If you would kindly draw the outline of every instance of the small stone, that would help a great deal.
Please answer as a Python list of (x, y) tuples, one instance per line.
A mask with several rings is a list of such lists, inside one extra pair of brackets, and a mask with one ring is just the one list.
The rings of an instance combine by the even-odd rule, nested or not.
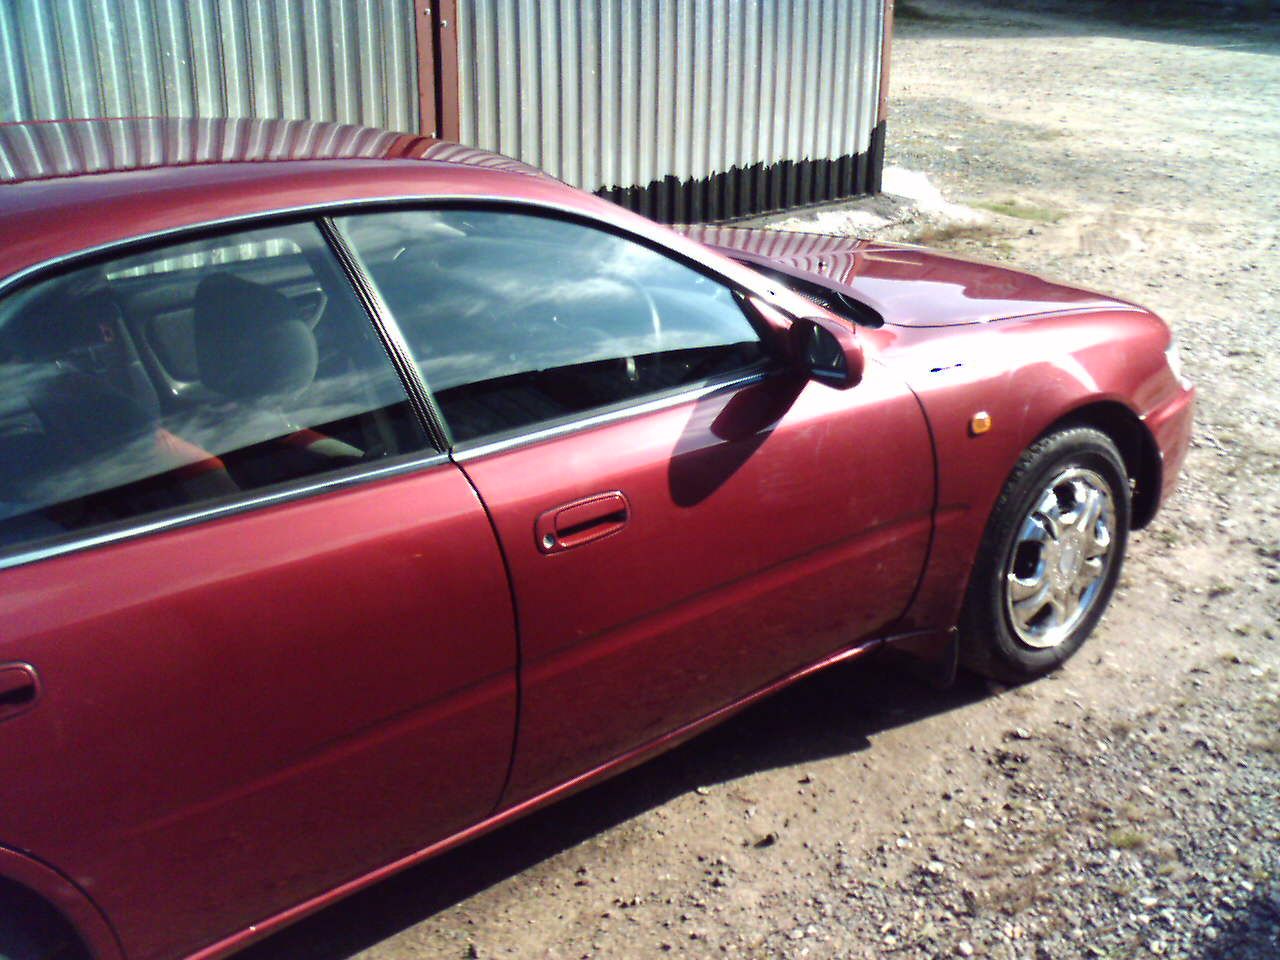
[(974, 954), (974, 947), (967, 941), (960, 941), (956, 947), (956, 951), (960, 956), (969, 957)]

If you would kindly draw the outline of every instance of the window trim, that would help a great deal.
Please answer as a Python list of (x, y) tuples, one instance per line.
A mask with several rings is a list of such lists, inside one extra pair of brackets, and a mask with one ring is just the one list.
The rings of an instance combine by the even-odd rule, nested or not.
[(689, 403), (724, 390), (732, 390), (762, 381), (779, 373), (777, 369), (759, 369), (722, 375), (652, 394), (638, 402), (621, 401), (617, 404), (580, 414), (573, 414), (529, 428), (512, 428), (526, 432), (492, 438), (480, 438), (457, 445), (453, 451), (453, 459), (461, 464), (494, 454), (574, 434)]
[(429, 439), (438, 450), (447, 451), (452, 448), (452, 436), (435, 399), (394, 315), (386, 304), (353, 245), (338, 227), (332, 215), (317, 218), (317, 225), (334, 255), (347, 282), (353, 289), (393, 364), (409, 397), (410, 405)]
[(96, 527), (93, 532), (78, 534), (74, 532), (53, 541), (37, 542), (35, 546), (21, 545), (0, 556), (0, 571), (79, 551), (121, 542), (279, 504), (283, 504), (428, 469), (451, 462), (448, 453), (433, 451), (425, 456), (420, 451), (399, 456), (396, 461), (354, 466), (318, 479), (288, 481), (243, 494), (234, 494), (217, 501), (205, 501), (206, 505), (145, 514), (113, 524)]
[[(246, 493), (212, 505), (182, 509), (172, 514), (154, 514), (58, 539), (0, 551), (0, 571), (266, 507), (465, 460), (585, 430), (673, 406), (724, 389), (745, 385), (769, 376), (773, 371), (765, 370), (687, 386), (619, 409), (606, 410), (508, 438), (462, 445), (434, 451), (418, 451), (401, 462), (352, 467), (352, 474), (329, 475), (321, 480), (287, 482), (264, 493)], [(768, 279), (762, 276), (759, 289), (739, 282), (710, 267), (647, 238), (569, 206), (528, 199), (484, 194), (405, 195), (329, 200), (267, 209), (147, 232), (48, 258), (0, 278), (0, 300), (56, 274), (166, 243), (178, 243), (230, 231), (299, 222), (315, 224), (324, 236), (356, 298), (365, 306), (364, 296), (320, 222), (351, 212), (449, 207), (504, 209), (565, 219), (616, 235), (655, 250), (719, 282), (740, 297), (772, 294)], [(416, 363), (408, 363), (412, 384), (400, 376), (412, 403), (414, 390), (424, 390), (435, 401)], [(390, 313), (384, 308), (368, 316), (380, 339), (387, 338)], [(743, 312), (771, 355), (771, 342), (750, 310)], [(439, 442), (430, 424), (420, 416), (420, 423), (430, 441)], [(334, 223), (334, 235), (348, 242)]]
[(395, 316), (379, 295), (353, 243), (337, 221), (340, 216), (350, 215), (343, 205), (335, 205), (325, 218), (339, 241), (352, 258), (352, 269), (359, 274), (359, 283), (367, 283), (381, 322), (393, 332), (397, 344), (427, 396), (446, 443), (445, 449), (455, 453), (457, 460), (474, 459), (477, 450), (493, 452), (563, 435), (681, 403), (736, 383), (744, 385), (777, 372), (775, 342), (759, 316), (746, 299), (758, 294), (711, 268), (647, 238), (576, 211), (512, 198), (430, 198), (409, 202), (388, 202), (378, 205), (386, 212), (444, 209), (507, 212), (572, 223), (629, 241), (709, 278), (728, 291), (738, 303), (742, 315), (759, 340), (767, 365), (759, 369), (744, 369), (658, 391), (635, 401), (625, 401), (524, 427), (512, 427), (511, 431), (454, 444), (451, 432), (423, 370), (415, 360)]
[[(758, 296), (776, 293), (768, 277), (761, 275), (759, 287), (741, 283), (706, 265), (642, 236), (573, 207), (544, 201), (490, 194), (409, 194), (362, 198), (349, 198), (272, 208), (143, 233), (52, 257), (22, 268), (0, 279), (0, 297), (8, 296), (11, 287), (24, 284), (47, 272), (53, 272), (130, 249), (182, 238), (196, 239), (201, 235), (252, 225), (301, 220), (314, 221), (368, 208), (400, 209), (445, 206), (520, 208), (583, 223), (606, 232), (614, 233), (646, 246), (658, 248), (665, 254), (745, 295)], [(738, 264), (745, 269), (754, 270), (748, 264)]]
[(131, 250), (139, 252), (252, 229), (299, 225), (313, 228), (319, 235), (321, 247), (330, 256), (333, 281), (347, 285), (388, 356), (429, 448), (407, 452), (388, 459), (288, 481), (164, 511), (152, 511), (117, 521), (0, 549), (0, 571), (81, 550), (109, 544), (353, 486), (449, 461), (448, 448), (430, 427), (415, 402), (415, 389), (420, 389), (420, 378), (407, 380), (387, 342), (381, 315), (371, 312), (353, 276), (318, 214), (289, 213), (231, 219), (161, 232), (97, 247), (35, 266), (0, 281), (0, 300), (78, 269), (113, 260)]

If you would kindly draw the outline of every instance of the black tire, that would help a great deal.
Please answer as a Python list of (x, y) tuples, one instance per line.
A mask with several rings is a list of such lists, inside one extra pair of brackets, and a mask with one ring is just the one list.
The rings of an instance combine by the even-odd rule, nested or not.
[[(968, 669), (1007, 683), (1023, 682), (1053, 671), (1078, 650), (1103, 615), (1120, 574), (1131, 520), (1130, 486), (1122, 458), (1113, 441), (1099, 430), (1075, 426), (1047, 435), (1026, 450), (1009, 477), (991, 515), (976, 558), (960, 621), (961, 661)], [(1101, 572), (1088, 589), (1088, 603), (1078, 602), (1078, 620), (1066, 619), (1055, 631), (1045, 627), (1044, 638), (1031, 635), (1038, 627), (1029, 623), (1016, 624), (1010, 574), (1016, 563), (1036, 563), (1014, 550), (1027, 551), (1028, 541), (1021, 538), (1029, 523), (1048, 526), (1031, 519), (1038, 505), (1045, 503), (1056, 480), (1077, 475), (1088, 478), (1087, 492), (1102, 482), (1111, 498), (1107, 519), (1103, 526), (1110, 539)], [(1053, 580), (1041, 563), (1037, 570), (1039, 581)], [(1065, 567), (1083, 551), (1071, 546), (1071, 556), (1062, 561)], [(1068, 553), (1054, 544), (1057, 559)]]
[(0, 879), (0, 960), (84, 960), (88, 955), (73, 930), (56, 910), (21, 886)]

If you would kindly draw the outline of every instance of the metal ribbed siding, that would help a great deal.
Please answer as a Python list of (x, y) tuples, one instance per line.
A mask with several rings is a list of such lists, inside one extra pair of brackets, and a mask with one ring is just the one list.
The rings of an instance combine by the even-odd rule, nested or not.
[(418, 97), (413, 11), (410, 3), (363, 0), (87, 0), (0, 0), (0, 121), (78, 117), (164, 116), (179, 117), (272, 117), (334, 121), (416, 132)]
[(385, 157), (398, 141), (418, 142), (404, 135), (357, 126), (303, 121), (271, 122), (261, 119), (192, 118), (171, 120), (151, 118), (13, 126), (0, 126), (0, 182), (50, 178), (91, 172), (216, 162), (316, 159), (332, 157)]
[(866, 164), (876, 123), (884, 8), (883, 0), (459, 0), (458, 12), (460, 140), (519, 158), (586, 189), (597, 191), (663, 220), (695, 220), (733, 216), (859, 193), (867, 188)]

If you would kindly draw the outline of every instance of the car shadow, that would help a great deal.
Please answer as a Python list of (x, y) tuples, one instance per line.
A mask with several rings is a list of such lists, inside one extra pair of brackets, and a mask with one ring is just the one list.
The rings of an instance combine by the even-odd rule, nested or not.
[(1201, 952), (1192, 954), (1201, 960), (1238, 960), (1249, 957), (1280, 957), (1280, 894), (1264, 891), (1255, 892), (1244, 908), (1218, 934), (1212, 941), (1205, 939)]
[(246, 960), (275, 960), (304, 957), (316, 960), (343, 960), (556, 854), (699, 787), (731, 781), (753, 773), (869, 750), (871, 736), (974, 703), (988, 696), (985, 683), (964, 673), (948, 690), (929, 689), (874, 656), (862, 662), (839, 665), (796, 684), (674, 750), (636, 768), (356, 894), (255, 945), (241, 955)]

